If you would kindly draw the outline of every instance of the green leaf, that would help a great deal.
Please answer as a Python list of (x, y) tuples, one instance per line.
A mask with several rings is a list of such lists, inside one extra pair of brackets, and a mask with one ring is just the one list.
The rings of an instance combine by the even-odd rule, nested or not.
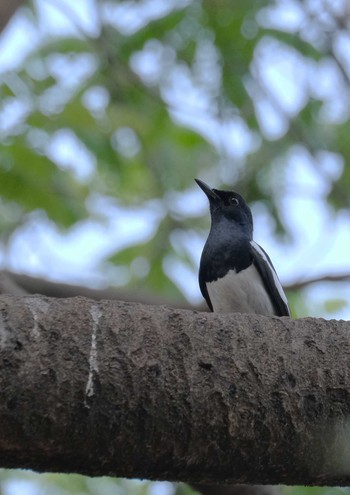
[(348, 306), (349, 302), (347, 300), (343, 299), (329, 299), (325, 301), (324, 300), (323, 307), (324, 311), (328, 313), (335, 313), (339, 312)]
[(36, 153), (17, 140), (15, 144), (0, 147), (0, 196), (9, 201), (15, 201), (27, 212), (39, 209), (46, 211), (47, 215), (61, 227), (67, 227), (88, 215), (83, 201), (87, 195), (87, 188), (75, 181), (70, 173), (61, 170), (45, 156)]

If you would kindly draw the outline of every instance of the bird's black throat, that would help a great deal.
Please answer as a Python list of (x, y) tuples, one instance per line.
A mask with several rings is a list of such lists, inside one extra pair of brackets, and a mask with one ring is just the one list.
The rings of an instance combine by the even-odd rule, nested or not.
[(221, 217), (220, 221), (213, 221), (210, 232), (202, 253), (200, 265), (200, 271), (204, 281), (209, 282), (214, 281), (225, 276), (229, 270), (235, 270), (237, 273), (247, 268), (252, 262), (252, 257), (250, 251), (250, 242), (252, 238), (251, 229), (246, 229), (240, 225), (237, 225), (233, 222)]

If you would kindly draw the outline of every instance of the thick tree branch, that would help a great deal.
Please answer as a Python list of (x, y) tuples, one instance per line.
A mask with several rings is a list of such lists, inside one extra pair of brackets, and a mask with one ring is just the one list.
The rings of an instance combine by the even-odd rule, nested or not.
[(0, 454), (2, 467), (20, 467), (51, 471), (188, 481), (194, 483), (268, 483), (350, 485), (350, 358), (350, 322), (310, 319), (270, 318), (252, 315), (218, 315), (111, 301), (92, 301), (84, 298), (56, 299), (34, 296), (0, 296)]

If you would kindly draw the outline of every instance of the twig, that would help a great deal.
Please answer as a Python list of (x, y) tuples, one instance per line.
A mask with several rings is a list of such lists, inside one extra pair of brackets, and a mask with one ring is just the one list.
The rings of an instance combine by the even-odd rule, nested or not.
[(294, 282), (288, 285), (284, 284), (284, 289), (287, 291), (297, 291), (301, 290), (310, 285), (318, 283), (328, 283), (345, 282), (350, 281), (350, 273), (343, 273), (345, 274), (333, 275), (327, 275), (319, 276), (307, 279)]

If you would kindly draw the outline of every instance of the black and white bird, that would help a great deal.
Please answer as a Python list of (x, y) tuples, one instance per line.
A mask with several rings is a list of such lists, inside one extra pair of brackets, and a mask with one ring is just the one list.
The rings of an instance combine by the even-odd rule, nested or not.
[(211, 218), (211, 229), (201, 256), (199, 275), (199, 283), (201, 291), (211, 311), (222, 313), (229, 313), (233, 312), (283, 316), (290, 316), (288, 302), (275, 270), (268, 255), (253, 239), (253, 222), (251, 210), (241, 196), (235, 192), (212, 189), (202, 181), (195, 179), (197, 183), (209, 199)]

